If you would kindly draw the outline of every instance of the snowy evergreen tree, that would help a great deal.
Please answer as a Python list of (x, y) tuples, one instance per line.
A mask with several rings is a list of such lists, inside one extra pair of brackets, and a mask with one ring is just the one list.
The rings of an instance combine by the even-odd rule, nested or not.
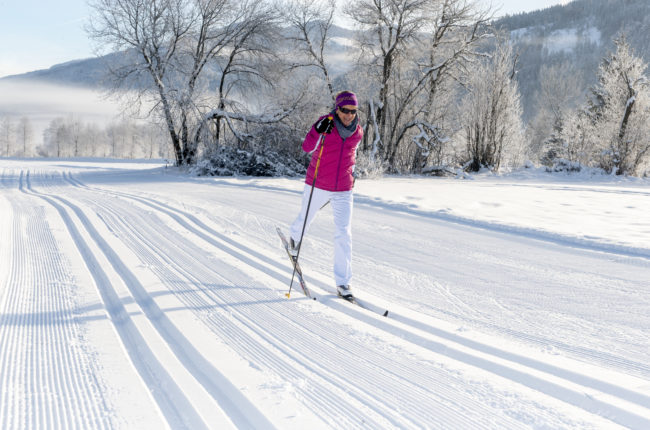
[(551, 136), (546, 141), (544, 147), (544, 154), (540, 161), (553, 171), (580, 171), (584, 167), (590, 166), (595, 156), (595, 143), (593, 139), (593, 118), (586, 110), (576, 110), (564, 113), (556, 118)]

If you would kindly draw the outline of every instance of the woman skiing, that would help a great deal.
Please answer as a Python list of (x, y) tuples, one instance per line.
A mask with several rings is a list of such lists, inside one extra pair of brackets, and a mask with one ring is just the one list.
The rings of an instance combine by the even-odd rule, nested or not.
[(351, 222), (353, 202), (354, 168), (357, 147), (363, 136), (357, 113), (358, 103), (356, 95), (349, 91), (342, 91), (336, 97), (335, 108), (330, 114), (320, 117), (312, 127), (303, 142), (302, 149), (313, 155), (307, 171), (302, 201), (302, 209), (290, 227), (290, 246), (292, 255), (297, 258), (302, 238), (318, 211), (328, 203), (332, 205), (335, 226), (334, 247), (334, 275), (339, 295), (348, 300), (353, 300), (353, 296), (349, 283), (352, 276), (351, 265)]

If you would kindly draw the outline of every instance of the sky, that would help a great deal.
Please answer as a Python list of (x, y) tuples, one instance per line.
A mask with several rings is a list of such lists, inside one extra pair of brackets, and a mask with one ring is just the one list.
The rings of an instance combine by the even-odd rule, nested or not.
[[(84, 30), (90, 11), (86, 0), (0, 0), (0, 77), (48, 68), (53, 65), (73, 60), (86, 58), (94, 56), (92, 45)], [(498, 15), (512, 14), (540, 9), (566, 2), (568, 0), (480, 0), (499, 8)]]

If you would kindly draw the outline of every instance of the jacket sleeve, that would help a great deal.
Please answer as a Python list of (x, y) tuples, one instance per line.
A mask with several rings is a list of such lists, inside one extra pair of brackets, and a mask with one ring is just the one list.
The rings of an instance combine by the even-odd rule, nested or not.
[(313, 152), (316, 149), (319, 142), (319, 137), (320, 137), (319, 133), (315, 130), (314, 126), (312, 126), (309, 132), (306, 136), (303, 142), (302, 147), (303, 151), (309, 153)]
[(328, 115), (324, 115), (319, 117), (317, 121), (313, 124), (309, 132), (306, 136), (303, 142), (302, 147), (303, 151), (309, 153), (314, 152), (317, 148), (320, 141), (320, 134), (316, 131), (315, 127), (321, 119), (325, 118)]

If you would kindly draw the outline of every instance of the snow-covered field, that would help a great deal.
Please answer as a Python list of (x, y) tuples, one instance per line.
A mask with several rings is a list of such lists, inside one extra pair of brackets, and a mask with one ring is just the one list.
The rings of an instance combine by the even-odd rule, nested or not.
[(396, 178), (357, 181), (354, 221), (354, 291), (372, 310), (363, 309), (335, 297), (331, 272), (333, 231), (329, 207), (322, 211), (305, 241), (300, 258), (316, 302), (296, 292), (285, 298), (291, 272), (274, 227), (286, 228), (298, 209), (302, 184), (298, 179), (192, 178), (155, 163), (85, 160), (13, 160), (0, 160), (0, 429), (85, 428), (221, 428), (371, 429), (650, 428), (650, 180), (549, 176), (534, 171), (472, 179)]

